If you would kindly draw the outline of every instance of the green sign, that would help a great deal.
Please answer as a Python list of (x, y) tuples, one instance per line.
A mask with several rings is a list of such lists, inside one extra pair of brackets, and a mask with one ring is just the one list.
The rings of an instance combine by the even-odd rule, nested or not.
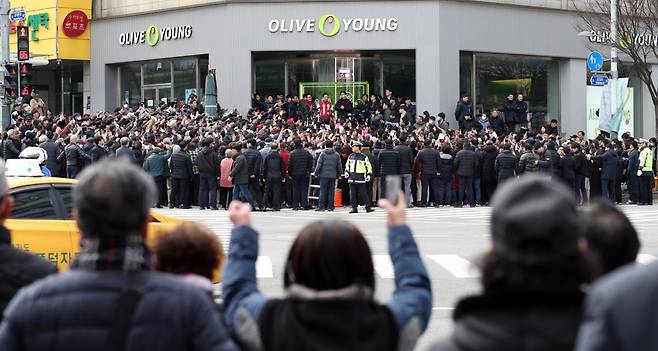
[(47, 30), (49, 29), (49, 13), (41, 13), (37, 14), (28, 16), (28, 24), (31, 29), (31, 41), (38, 41), (37, 33), (42, 26)]

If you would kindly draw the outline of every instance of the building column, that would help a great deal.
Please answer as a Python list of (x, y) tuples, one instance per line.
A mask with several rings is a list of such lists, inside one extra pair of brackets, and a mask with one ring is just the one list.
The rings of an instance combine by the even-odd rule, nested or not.
[(85, 114), (92, 114), (90, 96), (91, 98), (91, 65), (89, 61), (84, 61), (83, 64), (83, 110)]
[(560, 110), (561, 132), (571, 135), (580, 130), (586, 130), (587, 126), (587, 86), (586, 81), (587, 73), (586, 60), (582, 59), (564, 59), (559, 62), (560, 106)]
[(225, 52), (211, 51), (209, 54), (209, 64), (216, 69), (216, 78), (218, 87), (218, 99), (220, 106), (224, 109), (228, 109), (236, 107), (242, 115), (246, 115), (251, 105), (252, 85), (252, 59), (250, 50), (233, 50), (229, 55)]

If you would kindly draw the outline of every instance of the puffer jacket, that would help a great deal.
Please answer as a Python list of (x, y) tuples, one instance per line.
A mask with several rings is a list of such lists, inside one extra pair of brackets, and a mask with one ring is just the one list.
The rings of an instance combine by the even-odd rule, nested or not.
[(436, 175), (439, 171), (439, 156), (438, 151), (432, 148), (426, 147), (420, 151), (416, 157), (415, 162), (416, 169), (423, 175)]
[(259, 176), (262, 166), (262, 157), (260, 153), (255, 149), (247, 149), (242, 153), (245, 158), (247, 163), (247, 167), (249, 176)]
[(378, 156), (378, 162), (380, 169), (380, 175), (395, 175), (402, 174), (400, 170), (401, 166), (400, 155), (398, 151), (393, 149), (392, 145), (386, 145), (385, 149), (381, 150)]
[[(6, 317), (0, 330), (0, 344), (4, 350), (104, 350), (110, 329), (116, 314), (118, 300), (126, 281), (126, 275), (122, 272), (95, 272), (75, 269), (61, 274), (49, 277), (20, 291), (6, 310)], [(132, 327), (127, 337), (125, 350), (210, 350), (219, 351), (237, 350), (229, 337), (212, 302), (201, 289), (186, 284), (172, 275), (148, 272), (149, 277), (144, 288), (144, 293), (132, 316)]]
[(453, 178), (454, 168), (454, 159), (452, 155), (448, 153), (442, 153), (442, 151), (439, 155), (439, 178), (443, 181), (449, 181)]
[(281, 178), (285, 176), (285, 167), (283, 159), (278, 151), (272, 151), (268, 154), (263, 163), (263, 170), (262, 174), (265, 179), (276, 179)]
[(317, 162), (314, 173), (321, 178), (331, 178), (335, 179), (342, 175), (343, 171), (342, 163), (339, 154), (332, 148), (325, 148), (319, 156)]
[(219, 158), (216, 152), (212, 148), (208, 147), (203, 147), (200, 151), (197, 157), (197, 162), (199, 173), (217, 176), (219, 167)]
[(173, 153), (170, 159), (170, 165), (171, 177), (177, 179), (191, 179), (193, 176), (192, 161), (190, 155), (183, 151)]
[(291, 177), (299, 177), (306, 176), (313, 171), (313, 156), (306, 150), (302, 148), (298, 148), (290, 153), (288, 167), (288, 172)]
[(527, 151), (522, 155), (519, 160), (518, 173), (521, 174), (528, 172), (537, 172), (539, 169), (539, 164), (537, 163), (540, 159), (538, 155), (531, 151)]
[(492, 145), (487, 145), (483, 148), (482, 161), (482, 179), (487, 180), (497, 180), (497, 174), (495, 168), (495, 161), (498, 155), (498, 150)]
[(495, 168), (497, 176), (498, 182), (501, 183), (505, 180), (515, 177), (516, 169), (518, 162), (516, 156), (509, 150), (503, 150), (497, 157), (495, 161)]
[(429, 351), (466, 351), (470, 350), (487, 351), (501, 350), (512, 351), (570, 351), (574, 349), (575, 341), (582, 317), (581, 307), (585, 296), (579, 292), (568, 293), (522, 293), (488, 294), (467, 298), (459, 302), (454, 312), (455, 330), (451, 337), (431, 347)]
[(477, 165), (477, 156), (473, 150), (469, 149), (463, 149), (457, 153), (454, 163), (454, 167), (456, 172), (459, 176), (469, 177), (473, 177), (475, 174), (475, 169)]

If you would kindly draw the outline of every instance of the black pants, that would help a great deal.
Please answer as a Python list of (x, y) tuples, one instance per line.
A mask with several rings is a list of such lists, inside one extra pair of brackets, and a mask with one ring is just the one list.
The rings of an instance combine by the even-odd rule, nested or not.
[(370, 181), (366, 183), (367, 202), (371, 205), (373, 204), (373, 180)]
[(575, 181), (576, 193), (576, 198), (579, 203), (586, 203), (588, 200), (588, 196), (585, 184), (585, 176), (583, 175), (576, 175)]
[(190, 188), (190, 179), (186, 178), (172, 178), (172, 204), (175, 206), (182, 206), (187, 207), (190, 203), (189, 186)]
[(204, 207), (208, 207), (208, 202), (210, 198), (210, 206), (215, 207), (217, 206), (217, 176), (210, 174), (200, 174), (200, 178), (199, 191), (198, 195), (199, 197), (199, 206)]
[(164, 206), (166, 206), (168, 202), (167, 191), (166, 178), (163, 176), (157, 176), (153, 178), (156, 185), (157, 192), (158, 194), (157, 205)]
[(352, 208), (356, 210), (359, 204), (365, 205), (366, 209), (370, 209), (370, 205), (368, 202), (366, 187), (366, 183), (349, 183), (350, 193), (350, 203)]
[(450, 179), (441, 179), (441, 177), (438, 181), (438, 197), (436, 201), (437, 205), (450, 205), (452, 200), (452, 195), (453, 191), (452, 187), (452, 183)]
[(259, 207), (260, 208), (264, 208), (264, 203), (263, 205), (260, 183), (257, 177), (251, 178), (250, 176), (248, 187), (249, 185), (249, 190), (254, 200), (255, 205)]
[(264, 196), (263, 207), (265, 208), (269, 205), (274, 209), (280, 209), (281, 203), (280, 205), (280, 201), (282, 178), (268, 178), (265, 185), (265, 192)]
[(199, 205), (198, 200), (198, 196), (200, 181), (200, 174), (193, 174), (193, 178), (192, 176), (190, 187), (191, 185), (191, 192), (189, 187), (188, 189), (188, 196), (190, 197), (188, 201), (188, 204)]
[(330, 209), (334, 210), (334, 200), (336, 180), (335, 178), (320, 177), (320, 184), (319, 203), (318, 208), (323, 210)]
[(482, 190), (481, 199), (482, 203), (489, 203), (495, 191), (497, 184), (497, 183), (496, 179), (490, 178), (482, 178), (482, 181), (481, 186)]
[(308, 199), (309, 177), (307, 176), (293, 176), (292, 182), (293, 198), (291, 207), (295, 208), (308, 208)]
[(653, 201), (652, 186), (653, 178), (652, 174), (647, 172), (646, 175), (644, 173), (639, 179), (639, 203), (644, 204), (652, 205)]
[(422, 174), (421, 177), (421, 203), (424, 207), (429, 205), (428, 195), (430, 191), (434, 194), (434, 198), (435, 204), (438, 204), (439, 195), (438, 192), (438, 176), (433, 174)]
[(629, 195), (629, 200), (634, 203), (637, 203), (639, 200), (639, 177), (638, 177), (634, 174), (628, 174), (627, 184)]
[(219, 203), (223, 208), (228, 209), (228, 205), (230, 204), (232, 200), (232, 196), (233, 188), (231, 187), (220, 187), (219, 192)]
[(609, 200), (613, 203), (615, 203), (616, 198), (615, 193), (615, 180), (613, 179), (601, 179), (601, 189), (603, 198)]
[(458, 204), (461, 205), (464, 203), (465, 197), (465, 193), (467, 198), (468, 202), (471, 207), (475, 206), (474, 195), (473, 190), (473, 177), (468, 177), (459, 175), (459, 191)]

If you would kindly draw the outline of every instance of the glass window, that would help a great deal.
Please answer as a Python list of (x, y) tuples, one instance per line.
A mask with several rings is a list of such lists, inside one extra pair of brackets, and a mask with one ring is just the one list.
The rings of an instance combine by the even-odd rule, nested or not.
[(144, 81), (144, 85), (165, 84), (171, 84), (171, 61), (158, 61), (156, 62), (143, 63)]
[(307, 82), (318, 82), (318, 72), (317, 70), (318, 60), (308, 59), (288, 61), (288, 89), (287, 94), (294, 95), (299, 95), (299, 84)]
[[(472, 97), (473, 71), (473, 52), (460, 52), (460, 94), (467, 94)], [(471, 98), (471, 102), (473, 101)]]
[(415, 52), (410, 55), (404, 55), (388, 57), (384, 57), (383, 62), (384, 89), (392, 89), (394, 96), (402, 98), (410, 97), (414, 101), (416, 101), (416, 79)]
[(281, 93), (285, 93), (285, 60), (280, 60), (278, 61), (255, 61), (254, 66), (255, 87), (254, 87), (255, 91), (263, 95)]
[(209, 66), (209, 60), (208, 56), (203, 56), (199, 58), (199, 86), (198, 95), (200, 99), (203, 99), (203, 97), (205, 93), (205, 83), (208, 72)]
[(138, 63), (131, 63), (121, 66), (121, 98), (123, 102), (127, 102), (132, 105), (137, 104), (141, 101), (141, 65)]
[(56, 187), (58, 188), (56, 188), (59, 194), (63, 204), (64, 214), (64, 218), (67, 219), (72, 219), (73, 199), (72, 192), (72, 188)]
[(488, 111), (494, 108), (500, 108), (508, 94), (523, 94), (529, 107), (528, 119), (534, 114), (543, 114), (546, 119), (554, 118), (558, 119), (559, 113), (559, 65), (557, 60), (509, 55), (502, 55), (476, 54), (476, 112)]
[(11, 219), (38, 219), (47, 220), (58, 219), (56, 213), (55, 207), (48, 188), (43, 188), (41, 189), (30, 189), (13, 193), (15, 201), (15, 205), (11, 215)]
[(186, 101), (186, 99), (190, 94), (195, 93), (198, 97), (197, 84), (196, 80), (197, 76), (196, 70), (197, 64), (197, 58), (189, 58), (187, 59), (178, 59), (173, 61), (174, 79), (174, 94), (173, 98), (175, 102), (182, 101)]

